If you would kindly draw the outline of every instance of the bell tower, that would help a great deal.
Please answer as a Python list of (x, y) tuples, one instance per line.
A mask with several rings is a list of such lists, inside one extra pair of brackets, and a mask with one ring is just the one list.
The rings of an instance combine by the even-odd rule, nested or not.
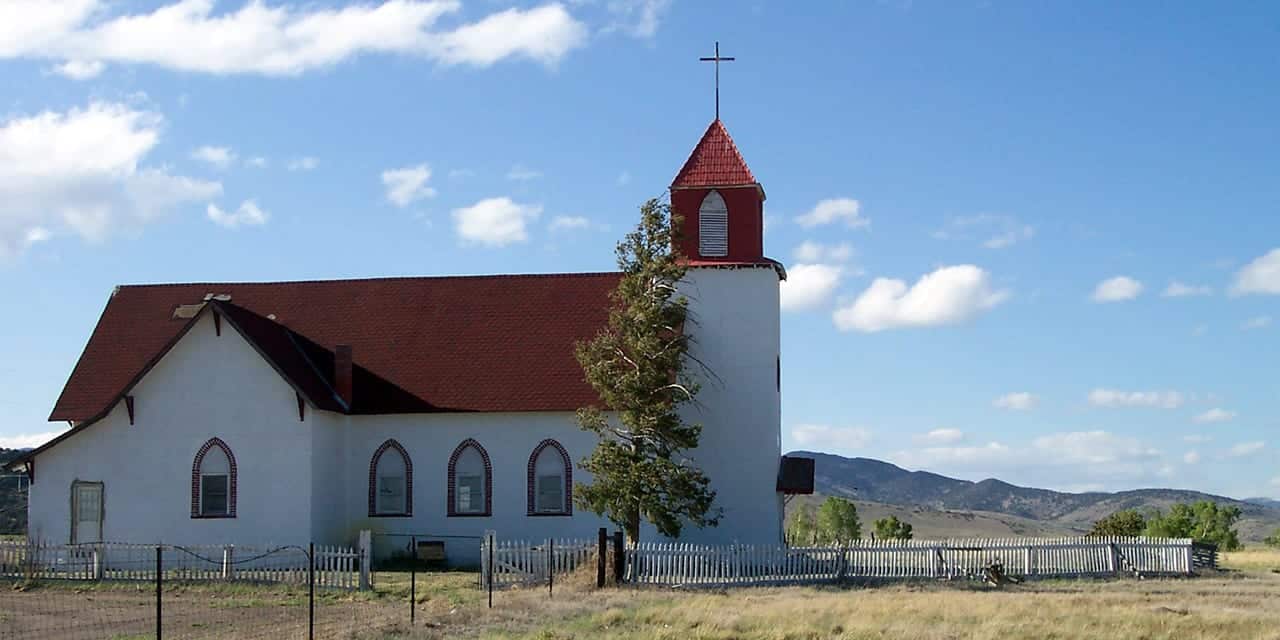
[(712, 122), (671, 184), (670, 195), (673, 211), (683, 219), (676, 231), (675, 247), (692, 263), (757, 263), (766, 261), (763, 252), (763, 207), (765, 192), (748, 167), (721, 120), (717, 118)]

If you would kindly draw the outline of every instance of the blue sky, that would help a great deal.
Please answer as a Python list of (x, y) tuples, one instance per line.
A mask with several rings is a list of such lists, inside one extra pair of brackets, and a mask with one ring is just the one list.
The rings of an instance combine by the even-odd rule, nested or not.
[(1280, 495), (1280, 381), (1275, 374), (1280, 308), (1280, 9), (1273, 3), (1014, 3), (1010, 2), (704, 3), (631, 0), (527, 3), (379, 0), (359, 4), (185, 0), (18, 2), (0, 11), (0, 284), (3, 288), (0, 445), (30, 445), (61, 426), (44, 421), (113, 287), (122, 283), (603, 270), (641, 202), (662, 192), (713, 115), (711, 46), (739, 59), (722, 68), (722, 117), (768, 195), (766, 249), (791, 269), (783, 315), (784, 446), (882, 458), (913, 468), (1065, 489), (1178, 486), (1242, 496)]

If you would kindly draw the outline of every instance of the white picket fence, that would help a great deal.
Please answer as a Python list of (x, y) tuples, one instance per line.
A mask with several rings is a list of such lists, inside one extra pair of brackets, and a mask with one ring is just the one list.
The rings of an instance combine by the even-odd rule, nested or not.
[(963, 539), (932, 541), (858, 541), (842, 547), (729, 546), (704, 546), (675, 543), (643, 543), (626, 549), (626, 580), (636, 584), (679, 586), (770, 585), (817, 583), (847, 580), (948, 579), (975, 577), (995, 563), (1002, 564), (1005, 574), (1029, 577), (1092, 577), (1124, 574), (1149, 576), (1190, 574), (1193, 568), (1191, 539), (1092, 538), (1065, 538)]
[[(885, 541), (856, 541), (848, 545), (800, 547), (757, 545), (708, 546), (676, 543), (643, 543), (625, 548), (624, 580), (632, 584), (670, 586), (707, 586), (813, 584), (851, 580), (952, 579), (976, 578), (994, 564), (1001, 564), (1005, 574), (1031, 578), (1060, 577), (1097, 577), (1121, 575), (1166, 576), (1191, 574), (1194, 568), (1192, 540), (1183, 539), (1098, 537)], [(486, 586), (492, 573), (493, 587), (547, 583), (551, 575), (562, 576), (594, 558), (597, 540), (545, 540), (538, 543), (499, 539), (490, 531), (481, 546), (482, 568), (479, 585)]]
[[(309, 573), (308, 549), (297, 546), (268, 548), (242, 545), (155, 545), (110, 542), (72, 545), (39, 542), (0, 541), (0, 578), (43, 580), (121, 580), (155, 581), (158, 559), (166, 580), (193, 581), (229, 581), (307, 584)], [(368, 552), (366, 546), (360, 549), (318, 544), (315, 548), (315, 578), (317, 587), (351, 589), (367, 585)]]
[(597, 540), (577, 539), (548, 539), (538, 542), (515, 540), (498, 541), (492, 532), (487, 532), (481, 545), (482, 570), (479, 579), (481, 587), (487, 586), (491, 572), (494, 588), (518, 585), (545, 584), (555, 576), (563, 576), (574, 571), (593, 557), (597, 544)]

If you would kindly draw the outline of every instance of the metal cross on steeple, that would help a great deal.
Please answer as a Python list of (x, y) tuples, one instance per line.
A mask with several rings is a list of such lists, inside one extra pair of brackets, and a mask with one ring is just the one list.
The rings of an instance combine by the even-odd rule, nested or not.
[(719, 62), (735, 61), (734, 57), (722, 57), (719, 52), (719, 44), (717, 40), (715, 44), (715, 53), (714, 57), (701, 57), (699, 61), (710, 61), (715, 63), (715, 114), (716, 120), (719, 120)]

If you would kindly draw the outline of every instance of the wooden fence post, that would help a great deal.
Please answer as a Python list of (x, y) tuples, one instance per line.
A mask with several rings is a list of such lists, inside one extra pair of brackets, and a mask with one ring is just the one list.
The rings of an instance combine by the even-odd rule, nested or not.
[(625, 571), (626, 557), (624, 545), (624, 538), (621, 530), (616, 530), (613, 535), (614, 573), (615, 582), (620, 585), (625, 581)]
[(220, 575), (223, 580), (233, 580), (234, 564), (234, 545), (225, 545), (223, 549), (222, 562)]
[(607, 532), (606, 528), (602, 527), (598, 529), (597, 544), (597, 573), (596, 584), (597, 588), (603, 588), (605, 585), (608, 547)]
[(100, 543), (94, 546), (92, 556), (92, 574), (93, 580), (98, 581), (103, 580), (103, 574), (104, 550), (103, 545)]
[(371, 530), (360, 530), (358, 540), (358, 548), (360, 568), (359, 581), (359, 590), (368, 590), (372, 588), (371, 571)]

